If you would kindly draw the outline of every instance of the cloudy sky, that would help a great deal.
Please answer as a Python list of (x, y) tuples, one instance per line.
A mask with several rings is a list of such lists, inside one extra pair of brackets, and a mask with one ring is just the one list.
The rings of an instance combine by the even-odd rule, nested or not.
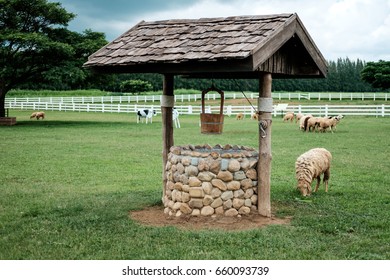
[(68, 12), (76, 13), (77, 17), (70, 23), (69, 29), (79, 32), (89, 28), (95, 31), (104, 32), (108, 41), (112, 41), (142, 20), (149, 21), (172, 19), (193, 19), (207, 17), (220, 17), (244, 15), (259, 15), (285, 13), (297, 13), (308, 31), (327, 60), (336, 60), (340, 58), (360, 59), (366, 61), (390, 60), (390, 0), (320, 0), (316, 1), (310, 0), (50, 0), (54, 2), (60, 2)]

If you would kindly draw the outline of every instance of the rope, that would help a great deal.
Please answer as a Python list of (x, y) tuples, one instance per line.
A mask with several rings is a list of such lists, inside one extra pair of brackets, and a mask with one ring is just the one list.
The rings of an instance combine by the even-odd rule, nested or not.
[(244, 92), (239, 85), (236, 79), (233, 79), (233, 80), (238, 88), (241, 90), (238, 90), (242, 93), (250, 105), (253, 109), (255, 113), (259, 113), (248, 98)]

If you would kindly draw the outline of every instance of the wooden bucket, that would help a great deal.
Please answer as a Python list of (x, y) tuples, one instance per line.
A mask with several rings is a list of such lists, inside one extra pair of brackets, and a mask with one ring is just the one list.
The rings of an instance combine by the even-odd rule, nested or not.
[[(223, 113), (224, 99), (224, 92), (216, 87), (213, 86), (203, 91), (202, 92), (202, 111), (200, 115), (201, 127), (201, 133), (206, 134), (221, 134), (223, 130), (224, 117)], [(209, 91), (214, 91), (219, 93), (221, 96), (220, 110), (219, 114), (207, 113), (205, 113), (205, 96)]]

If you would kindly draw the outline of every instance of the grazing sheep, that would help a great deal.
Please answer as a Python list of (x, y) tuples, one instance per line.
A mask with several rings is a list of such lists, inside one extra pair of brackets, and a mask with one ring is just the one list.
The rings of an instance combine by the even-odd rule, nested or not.
[(243, 120), (245, 116), (243, 113), (238, 113), (236, 116), (236, 120)]
[(315, 178), (317, 182), (314, 192), (318, 190), (320, 183), (321, 179), (320, 175), (324, 174), (323, 179), (325, 186), (325, 191), (328, 192), (328, 181), (330, 177), (330, 166), (332, 158), (331, 153), (327, 150), (323, 148), (314, 148), (304, 153), (298, 157), (295, 164), (296, 174), (296, 178), (298, 182), (297, 187), (300, 191), (303, 196), (308, 196), (312, 193), (311, 185)]
[(254, 120), (258, 120), (259, 118), (259, 114), (258, 113), (254, 113), (253, 115), (252, 113), (251, 119)]
[(45, 113), (43, 112), (33, 112), (30, 117), (30, 119), (35, 118), (38, 120), (41, 118), (44, 119), (45, 117)]
[(326, 118), (321, 118), (320, 122), (319, 123), (319, 129), (321, 132), (325, 132), (329, 127), (329, 129), (333, 134), (333, 129), (334, 131), (336, 127), (343, 117), (342, 115), (337, 115), (339, 116)]
[(283, 122), (288, 121), (292, 122), (294, 118), (294, 113), (292, 112), (287, 112), (284, 117), (283, 120)]
[(296, 119), (295, 123), (297, 123), (303, 116), (303, 114), (301, 113), (297, 113), (296, 115)]
[(304, 126), (306, 118), (311, 117), (313, 116), (310, 114), (307, 115), (303, 115), (300, 119), (300, 121), (299, 130), (303, 130), (303, 131), (305, 130), (305, 126)]
[(304, 122), (304, 131), (315, 131), (319, 124), (321, 118), (319, 117), (307, 117)]

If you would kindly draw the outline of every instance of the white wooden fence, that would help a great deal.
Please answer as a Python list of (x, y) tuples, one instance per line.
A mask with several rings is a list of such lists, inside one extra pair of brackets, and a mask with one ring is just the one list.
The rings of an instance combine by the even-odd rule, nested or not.
[[(6, 98), (6, 102), (27, 103), (80, 103), (84, 104), (89, 103), (134, 103), (161, 102), (161, 95), (146, 95), (134, 96), (126, 95), (124, 96), (112, 96), (64, 97), (37, 97), (15, 98)], [(388, 101), (389, 93), (334, 93), (330, 92), (312, 93), (306, 93), (295, 92), (291, 93), (272, 93), (273, 99), (278, 100), (359, 100), (381, 100)], [(175, 95), (175, 102), (186, 102), (199, 101), (201, 98), (201, 94), (187, 94), (185, 95)], [(225, 99), (240, 99), (245, 98), (241, 92), (229, 92), (225, 94)], [(221, 95), (212, 93), (206, 95), (207, 100), (217, 100)], [(253, 99), (258, 98), (258, 93), (245, 93), (248, 98)]]
[[(7, 99), (5, 105), (6, 108), (12, 109), (38, 111), (61, 111), (84, 112), (119, 113), (135, 113), (139, 109), (147, 108), (156, 110), (158, 114), (161, 113), (160, 105), (149, 105), (114, 103), (62, 103), (40, 102), (17, 102)], [(287, 106), (286, 111), (292, 111), (296, 113), (311, 114), (318, 116), (328, 116), (340, 114), (347, 115), (368, 116), (383, 117), (390, 116), (390, 105), (383, 105), (291, 105)], [(254, 113), (254, 109), (250, 106), (236, 106), (228, 105), (224, 107), (224, 114), (231, 116), (241, 112), (249, 116)], [(201, 106), (187, 105), (175, 105), (181, 115), (187, 115), (200, 114), (201, 110)], [(273, 112), (274, 116), (279, 116), (284, 114), (285, 112), (278, 110), (275, 104)], [(219, 112), (219, 106), (207, 106), (207, 109), (214, 113)]]

